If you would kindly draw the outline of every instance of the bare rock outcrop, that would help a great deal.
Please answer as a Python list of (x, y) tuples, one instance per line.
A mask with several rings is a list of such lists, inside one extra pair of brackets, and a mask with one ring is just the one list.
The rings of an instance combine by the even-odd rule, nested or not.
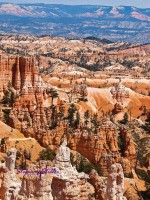
[(14, 197), (16, 196), (20, 188), (20, 183), (16, 178), (14, 170), (15, 170), (16, 154), (17, 150), (14, 148), (12, 148), (8, 150), (6, 154), (6, 159), (5, 166), (3, 166), (1, 167), (1, 171), (0, 180), (1, 184), (0, 188), (2, 196), (3, 196), (2, 200), (10, 200), (15, 199)]
[(124, 177), (123, 170), (121, 164), (117, 163), (112, 165), (111, 164), (110, 172), (109, 176), (108, 174), (107, 183), (106, 196), (106, 200), (126, 200), (126, 197), (123, 196), (124, 186)]
[(18, 194), (16, 200), (21, 200), (25, 199), (32, 200), (53, 200), (51, 188), (52, 177), (50, 177), (46, 175), (42, 175), (42, 179), (37, 175), (33, 175), (34, 174), (30, 175), (24, 175), (22, 182), (21, 189)]
[(60, 145), (59, 151), (56, 157), (54, 168), (55, 169), (55, 173), (51, 174), (46, 174), (48, 173), (43, 174), (41, 178), (37, 172), (36, 174), (36, 170), (31, 173), (24, 175), (22, 181), (21, 188), (16, 195), (17, 196), (13, 196), (13, 200), (25, 200), (23, 199), (35, 200), (79, 200), (77, 199), (86, 200), (94, 194), (94, 187), (86, 180), (89, 178), (87, 174), (82, 173), (78, 173), (76, 169), (71, 165), (70, 158), (70, 150), (67, 146), (67, 143), (65, 139), (64, 141), (61, 146)]
[(9, 170), (5, 167), (1, 166), (0, 169), (0, 200), (8, 200), (8, 192), (10, 183), (9, 174)]
[(95, 190), (95, 195), (96, 199), (102, 200), (105, 199), (106, 189), (106, 178), (104, 178), (100, 177), (96, 171), (94, 170), (93, 169), (89, 175), (90, 179), (90, 183), (94, 186)]
[(6, 166), (8, 169), (10, 173), (10, 180), (13, 181), (15, 180), (15, 175), (14, 171), (15, 167), (16, 155), (17, 150), (14, 148), (12, 148), (8, 150), (7, 153), (6, 162)]
[(58, 172), (53, 179), (52, 186), (52, 193), (54, 200), (60, 200), (58, 199), (65, 200), (76, 200), (80, 199), (83, 200), (87, 200), (89, 196), (93, 194), (94, 193), (94, 189), (92, 185), (91, 184), (87, 182), (88, 177), (89, 176), (83, 173), (78, 173), (76, 169), (71, 165), (70, 158), (70, 150), (67, 146), (67, 142), (65, 139), (64, 141), (60, 147), (57, 155), (56, 158), (55, 166), (58, 171)]
[(16, 177), (14, 170), (15, 170), (16, 155), (17, 151), (15, 148), (12, 148), (7, 151), (6, 163), (6, 167), (7, 167), (9, 171), (9, 175), (10, 183), (8, 194), (8, 200), (12, 199), (16, 199), (15, 198), (18, 193), (18, 192), (20, 189), (21, 184), (20, 181), (17, 180)]

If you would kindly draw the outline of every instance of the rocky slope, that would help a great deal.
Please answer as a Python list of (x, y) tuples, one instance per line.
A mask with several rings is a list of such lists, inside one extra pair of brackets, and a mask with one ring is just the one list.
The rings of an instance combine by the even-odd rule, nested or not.
[[(22, 199), (27, 198), (32, 200), (39, 199), (71, 199), (77, 200), (98, 199), (103, 200), (107, 198), (110, 200), (112, 195), (117, 198), (130, 200), (134, 199), (138, 200), (146, 195), (148, 199), (148, 191), (150, 183), (149, 173), (150, 163), (149, 153), (150, 139), (149, 133), (150, 127), (150, 98), (149, 91), (150, 87), (149, 76), (149, 45), (129, 44), (125, 47), (126, 43), (109, 43), (90, 39), (82, 40), (71, 40), (62, 38), (50, 37), (21, 36), (1, 37), (0, 76), (0, 129), (0, 172), (2, 172), (0, 178), (0, 189), (1, 193), (0, 199), (8, 195), (13, 199)], [(60, 173), (48, 178), (46, 174), (42, 174), (42, 182), (39, 176), (28, 175), (24, 176), (16, 173), (15, 167), (27, 168), (40, 170), (41, 165), (46, 167), (51, 166), (55, 166)], [(7, 179), (11, 179), (10, 183), (6, 186)], [(95, 70), (94, 66), (99, 66)], [(16, 167), (14, 161), (16, 157)], [(126, 178), (124, 183), (124, 174)]]
[(29, 36), (26, 35), (22, 36), (0, 36), (0, 49), (3, 54), (15, 55), (24, 56), (35, 56), (36, 60), (36, 65), (38, 65), (41, 72), (47, 74), (52, 72), (55, 73), (82, 73), (90, 71), (97, 71), (107, 69), (112, 69), (122, 71), (122, 72), (129, 69), (133, 70), (134, 75), (137, 68), (139, 72), (145, 71), (145, 76), (150, 74), (148, 73), (149, 66), (149, 54), (150, 56), (149, 48), (149, 44), (145, 45), (141, 45), (138, 43), (131, 43), (120, 42), (112, 43), (105, 40), (100, 40), (89, 38), (83, 39), (67, 39), (60, 37), (53, 37), (47, 36), (43, 37)]

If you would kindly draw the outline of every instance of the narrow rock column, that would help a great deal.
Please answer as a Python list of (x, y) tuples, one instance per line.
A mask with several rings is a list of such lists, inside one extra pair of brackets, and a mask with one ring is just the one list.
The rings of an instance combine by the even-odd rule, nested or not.
[(110, 174), (108, 175), (107, 182), (106, 196), (106, 200), (126, 200), (126, 197), (123, 196), (124, 186), (124, 177), (123, 170), (121, 164), (117, 163), (116, 164), (112, 164), (110, 170)]
[(10, 178), (12, 181), (16, 179), (15, 176), (14, 170), (15, 168), (16, 154), (17, 150), (14, 148), (12, 148), (7, 151), (6, 166), (10, 172)]

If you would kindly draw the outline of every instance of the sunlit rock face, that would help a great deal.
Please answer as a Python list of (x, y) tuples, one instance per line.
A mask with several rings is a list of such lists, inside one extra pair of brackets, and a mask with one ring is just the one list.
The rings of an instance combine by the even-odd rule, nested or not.
[(18, 195), (17, 196), (17, 200), (25, 199), (34, 200), (53, 200), (51, 186), (52, 179), (51, 177), (47, 177), (47, 175), (42, 175), (42, 178), (36, 175), (34, 177), (33, 173), (32, 175), (28, 175), (23, 177), (21, 188)]
[(59, 173), (55, 175), (53, 179), (52, 186), (52, 193), (54, 200), (76, 200), (80, 199), (83, 200), (88, 199), (89, 195), (94, 193), (94, 189), (92, 185), (89, 183), (87, 181), (88, 176), (86, 174), (77, 172), (76, 168), (72, 167), (70, 160), (70, 150), (67, 146), (67, 142), (65, 139), (64, 141), (60, 147), (59, 150), (58, 154), (56, 156), (55, 167), (58, 172)]
[(7, 88), (8, 84), (12, 85), (13, 88), (17, 91), (22, 91), (22, 95), (26, 96), (27, 95), (31, 95), (35, 94), (36, 91), (38, 93), (43, 92), (43, 91), (45, 87), (46, 86), (41, 77), (39, 74), (37, 67), (35, 66), (35, 62), (33, 57), (4, 57), (0, 55), (0, 81), (1, 83), (0, 88), (0, 92), (4, 92)]
[(2, 57), (1, 55), (0, 60), (0, 68), (1, 74), (0, 79), (2, 84), (1, 85), (1, 89), (0, 91), (3, 92), (7, 87), (9, 82), (15, 88), (13, 89), (19, 90), (23, 87), (25, 80), (25, 78), (26, 76), (30, 78), (31, 79), (33, 64), (34, 66), (33, 60), (26, 58), (22, 58), (16, 57), (18, 58), (12, 57)]
[(15, 177), (14, 171), (15, 167), (16, 155), (17, 150), (14, 148), (12, 148), (8, 150), (7, 153), (6, 162), (6, 166), (10, 172), (10, 177), (12, 181)]
[(117, 102), (122, 103), (123, 103), (126, 98), (129, 98), (129, 91), (127, 90), (126, 89), (123, 85), (122, 86), (120, 81), (118, 84), (117, 84), (113, 87), (112, 87), (110, 91), (113, 97)]
[[(133, 139), (129, 130), (122, 127), (119, 132), (116, 125), (117, 124), (112, 123), (112, 122), (109, 117), (105, 117), (101, 120), (97, 135), (94, 134), (85, 130), (84, 131), (80, 130), (76, 130), (73, 134), (68, 135), (68, 146), (72, 149), (79, 152), (87, 158), (98, 167), (101, 169), (100, 173), (101, 175), (106, 177), (109, 173), (109, 168), (111, 164), (116, 163), (121, 163), (123, 167), (124, 171), (125, 174), (129, 174), (131, 171), (135, 166), (137, 152), (136, 151), (136, 145), (133, 140)], [(122, 153), (120, 150), (118, 139), (119, 135), (121, 135), (124, 141), (124, 148)]]
[(116, 114), (122, 112), (125, 106), (125, 100), (129, 98), (129, 92), (121, 83), (121, 79), (120, 82), (115, 84), (111, 89), (110, 92), (112, 96), (116, 103), (115, 103), (113, 111), (112, 109), (113, 114)]
[[(46, 93), (49, 88), (51, 88), (51, 85), (44, 83), (39, 73), (35, 62), (33, 57), (8, 57), (0, 56), (0, 94), (0, 99), (2, 99), (3, 95), (8, 88), (11, 88), (16, 99), (14, 101), (13, 106), (9, 114), (9, 120), (8, 124), (12, 127), (18, 129), (25, 134), (26, 137), (30, 136), (35, 137), (34, 133), (39, 132), (44, 129), (44, 131), (47, 130), (47, 126), (49, 122), (46, 118), (47, 113), (45, 111), (43, 105), (44, 100), (47, 98)], [(1, 109), (0, 110), (0, 118), (2, 119), (3, 117)], [(41, 134), (39, 133), (39, 138)]]
[(9, 170), (5, 167), (0, 167), (0, 199), (3, 200), (8, 200), (8, 192), (10, 184), (10, 177)]
[(2, 197), (2, 200), (11, 200), (15, 199), (16, 195), (17, 195), (19, 190), (20, 190), (21, 182), (16, 179), (16, 175), (14, 169), (15, 171), (16, 154), (17, 150), (14, 148), (10, 148), (6, 153), (6, 159), (4, 164), (5, 165), (0, 167), (0, 186), (0, 197)]
[[(58, 154), (56, 156), (55, 167), (61, 170), (62, 171), (66, 172), (66, 169), (68, 169), (72, 171), (72, 172), (74, 171), (70, 161), (70, 150), (67, 146), (67, 141), (65, 140), (60, 147), (59, 150)], [(69, 177), (69, 174), (68, 175)]]
[(96, 199), (102, 200), (105, 199), (106, 191), (106, 180), (107, 182), (106, 178), (104, 178), (100, 177), (98, 173), (94, 170), (93, 169), (89, 175), (90, 180), (89, 181), (94, 187), (95, 191), (95, 195)]
[[(2, 172), (0, 178), (1, 182), (2, 200), (22, 200), (26, 199), (33, 200), (51, 200), (55, 199), (56, 200), (62, 199), (67, 200), (77, 200), (79, 199), (84, 200), (88, 199), (89, 195), (93, 196), (94, 192), (94, 187), (87, 181), (89, 176), (83, 173), (78, 173), (75, 167), (72, 166), (70, 160), (70, 150), (67, 146), (66, 139), (60, 147), (54, 163), (53, 169), (55, 169), (55, 173), (49, 174), (45, 173), (40, 176), (36, 172), (40, 170), (39, 166), (35, 164), (34, 166), (29, 166), (29, 171), (34, 173), (24, 174), (21, 180), (21, 185), (16, 178), (14, 173), (14, 169), (16, 156), (16, 149), (13, 148), (8, 150), (7, 154), (6, 163), (7, 167), (4, 167), (4, 170), (0, 168)], [(5, 183), (7, 179), (11, 181), (7, 188)], [(7, 196), (4, 199), (3, 196)]]
[(106, 196), (106, 200), (126, 200), (126, 197), (123, 196), (124, 184), (124, 177), (123, 170), (121, 164), (116, 163), (116, 164), (111, 165), (110, 172), (109, 176), (108, 174), (107, 183)]

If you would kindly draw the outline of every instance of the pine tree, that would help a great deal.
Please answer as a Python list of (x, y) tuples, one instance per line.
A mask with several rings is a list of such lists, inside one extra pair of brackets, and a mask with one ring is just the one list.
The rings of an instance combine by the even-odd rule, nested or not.
[(77, 110), (76, 106), (73, 104), (71, 104), (68, 110), (68, 117), (67, 117), (69, 121), (69, 125), (73, 127), (74, 127), (75, 114)]
[(98, 120), (98, 114), (97, 113), (95, 114), (94, 115), (91, 121), (91, 122), (93, 125), (94, 130), (94, 134), (97, 134), (97, 129), (99, 125)]
[(2, 101), (5, 105), (6, 104), (10, 103), (10, 94), (8, 90), (4, 93), (4, 95)]
[(55, 152), (48, 147), (49, 148), (47, 148), (40, 152), (39, 156), (39, 160), (48, 160), (52, 161), (55, 157), (56, 156)]
[(76, 119), (74, 123), (74, 127), (77, 129), (79, 125), (80, 121), (80, 115), (78, 111), (76, 113)]
[(86, 126), (88, 125), (90, 116), (89, 110), (87, 110), (84, 114), (84, 122)]
[(3, 137), (1, 140), (1, 145), (4, 145), (5, 143), (5, 139)]
[(92, 121), (91, 121), (94, 126), (94, 127), (98, 127), (98, 114), (97, 113), (93, 115)]
[(27, 168), (27, 163), (26, 162), (22, 162), (20, 165), (20, 168), (24, 170), (28, 169)]
[(129, 117), (127, 113), (125, 113), (123, 117), (123, 121), (122, 119), (121, 123), (126, 124), (129, 122)]
[(52, 100), (52, 106), (53, 104), (53, 100), (59, 96), (56, 90), (52, 88), (48, 91), (49, 98), (50, 96)]
[(15, 101), (15, 100), (17, 97), (13, 91), (11, 90), (6, 90), (6, 91), (3, 97), (2, 102), (3, 103), (9, 105), (7, 106), (12, 106)]

